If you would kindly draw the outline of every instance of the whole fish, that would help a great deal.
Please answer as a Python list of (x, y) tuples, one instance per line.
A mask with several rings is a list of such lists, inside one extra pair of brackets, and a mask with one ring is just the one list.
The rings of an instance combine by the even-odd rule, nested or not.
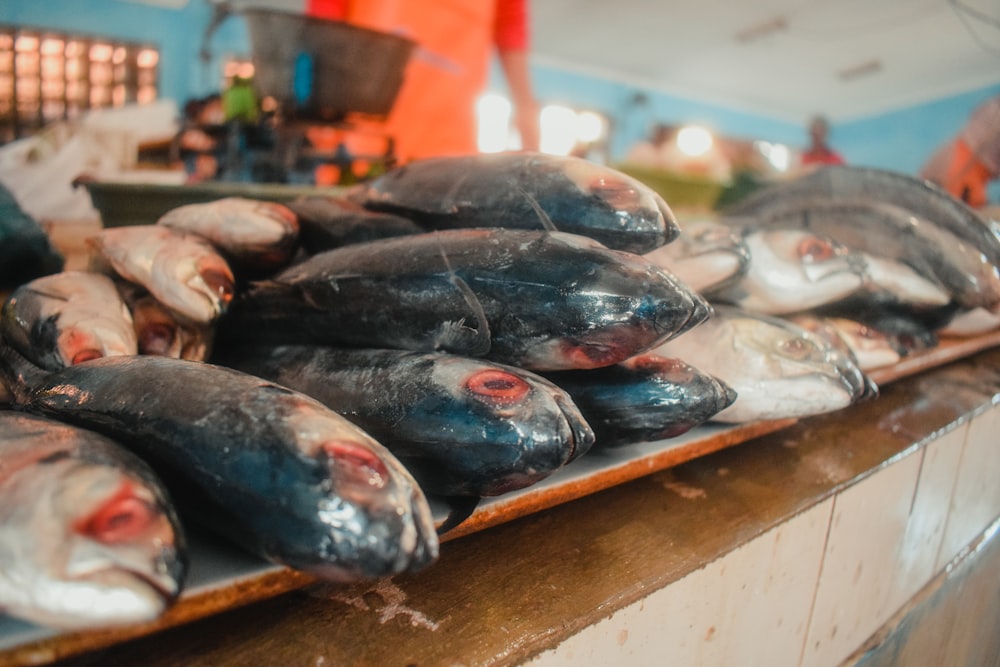
[(546, 376), (569, 393), (595, 432), (597, 446), (611, 446), (675, 437), (708, 420), (733, 403), (736, 398), (736, 392), (714, 377), (704, 373), (678, 359), (666, 358), (651, 354), (641, 354), (617, 365), (596, 369), (551, 373)]
[[(747, 226), (774, 229), (803, 229), (831, 239), (865, 255), (873, 284), (889, 289), (897, 282), (913, 285), (911, 298), (898, 288), (894, 291), (901, 301), (932, 306), (953, 299), (965, 308), (988, 307), (1000, 303), (1000, 273), (978, 246), (971, 245), (943, 227), (920, 218), (907, 209), (880, 201), (820, 200), (800, 202), (772, 212), (747, 218), (723, 218), (723, 224), (739, 229)], [(918, 282), (922, 279), (929, 284), (921, 287)]]
[(137, 285), (121, 281), (118, 287), (131, 313), (138, 346), (138, 354), (148, 354), (199, 361), (205, 361), (210, 353), (214, 336), (214, 329), (209, 325), (198, 325), (179, 318), (144, 289)]
[(644, 254), (647, 260), (672, 273), (683, 283), (696, 292), (703, 293), (714, 290), (721, 290), (740, 280), (748, 270), (751, 259), (749, 250), (740, 234), (725, 224), (703, 222), (685, 223), (677, 240)]
[(464, 356), (484, 356), (490, 360), (532, 370), (555, 370), (597, 367), (617, 363), (703, 321), (711, 310), (705, 300), (638, 255), (610, 250), (592, 239), (566, 233), (495, 229), (443, 231), (367, 242), (320, 253), (266, 281), (257, 282), (235, 303), (218, 334), (233, 339), (452, 352)]
[(92, 429), (117, 440), (144, 458), (168, 484), (183, 488), (177, 499), (192, 506), (192, 517), (267, 559), (331, 580), (345, 581), (386, 576), (427, 566), (437, 555), (438, 541), (424, 494), (399, 462), (373, 438), (312, 398), (244, 373), (205, 363), (148, 355), (100, 358), (48, 374), (38, 372), (8, 348), (0, 350), (0, 365), (21, 409)]
[(642, 254), (673, 240), (679, 232), (674, 215), (661, 196), (637, 180), (617, 170), (576, 157), (561, 157), (539, 153), (520, 152), (470, 156), (431, 158), (412, 162), (392, 170), (368, 183), (351, 196), (370, 209), (392, 213), (411, 219), (429, 230), (480, 227), (498, 227), (522, 229), (552, 229), (593, 237), (608, 247)]
[(65, 629), (90, 629), (155, 620), (179, 594), (186, 571), (186, 553), (182, 530), (165, 490), (147, 465), (115, 442), (96, 433), (40, 417), (0, 409), (0, 611), (40, 624)]
[(761, 420), (794, 418), (834, 411), (875, 394), (875, 386), (850, 357), (838, 351), (820, 337), (784, 319), (755, 314), (728, 307), (717, 307), (714, 315), (694, 332), (680, 336), (654, 349), (653, 354), (679, 358), (706, 373), (713, 375), (736, 391), (737, 397), (733, 404), (716, 415), (712, 420), (729, 423), (739, 423)]
[(67, 271), (38, 278), (17, 288), (6, 301), (0, 314), (0, 332), (4, 341), (41, 368), (53, 370), (98, 357), (137, 354), (137, 342), (131, 315), (111, 279), (103, 274), (80, 271)]
[(158, 301), (178, 314), (195, 323), (208, 324), (214, 321), (225, 311), (233, 297), (235, 289), (235, 278), (229, 265), (207, 240), (197, 235), (179, 231), (161, 225), (138, 225), (104, 229), (88, 240), (93, 250), (91, 268), (104, 269), (107, 264), (120, 277), (145, 287)]
[(795, 229), (768, 229), (750, 228), (743, 231), (743, 238), (752, 258), (746, 273), (736, 284), (716, 290), (707, 290), (706, 295), (711, 301), (731, 304), (753, 312), (780, 315), (809, 310), (818, 306), (839, 301), (861, 290), (866, 282), (866, 266), (862, 258), (841, 244), (807, 231)]
[(12, 288), (38, 277), (62, 271), (65, 264), (65, 259), (59, 250), (54, 247), (49, 237), (37, 221), (23, 210), (11, 192), (0, 183), (0, 288)]
[(394, 214), (371, 211), (346, 198), (316, 195), (300, 197), (286, 204), (299, 217), (301, 245), (309, 255), (346, 245), (383, 238), (421, 233), (426, 231), (411, 220)]
[(893, 205), (908, 211), (918, 218), (938, 226), (952, 234), (970, 248), (978, 248), (992, 266), (1000, 266), (1000, 240), (993, 233), (983, 217), (963, 202), (927, 181), (893, 171), (875, 168), (837, 165), (822, 168), (800, 177), (765, 188), (753, 193), (726, 210), (725, 215), (742, 216), (760, 216), (797, 207), (803, 203), (821, 200), (842, 202), (875, 201)]
[(595, 436), (567, 393), (529, 371), (445, 353), (420, 353), (395, 350), (347, 349), (313, 346), (250, 347), (227, 350), (217, 361), (312, 396), (371, 434), (406, 465), (426, 492), (446, 496), (494, 496), (534, 484), (590, 449)]
[(227, 197), (211, 202), (187, 204), (172, 209), (158, 219), (156, 223), (180, 231), (194, 233), (210, 241), (233, 265), (257, 272), (271, 272), (288, 263), (297, 248), (299, 226), (296, 214), (283, 204), (240, 197)]

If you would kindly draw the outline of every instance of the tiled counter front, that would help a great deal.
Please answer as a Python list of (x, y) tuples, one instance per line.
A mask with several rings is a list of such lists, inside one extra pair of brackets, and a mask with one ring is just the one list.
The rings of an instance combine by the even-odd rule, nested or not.
[(989, 533), (1000, 512), (1000, 408), (994, 406), (1000, 387), (1000, 349), (885, 386), (879, 398), (839, 413), (808, 419), (788, 428), (591, 495), (444, 544), (440, 560), (422, 573), (353, 587), (316, 585), (77, 658), (80, 664), (205, 665), (379, 665), (529, 665), (536, 667), (575, 665), (836, 666), (842, 664), (961, 553)]
[[(533, 667), (591, 664), (667, 665), (797, 665), (821, 667), (844, 664), (853, 653), (937, 575), (962, 556), (966, 548), (992, 536), (1000, 516), (1000, 407), (993, 403), (987, 369), (981, 366), (983, 384), (964, 382), (960, 373), (944, 374), (943, 383), (918, 399), (928, 405), (951, 391), (967, 393), (953, 398), (955, 408), (967, 402), (970, 412), (874, 469), (844, 483), (834, 494), (737, 548), (577, 634), (530, 662)], [(864, 445), (865, 429), (851, 437), (851, 446)], [(889, 415), (880, 425), (905, 432)], [(817, 469), (816, 474), (837, 477), (842, 471)], [(975, 406), (980, 389), (983, 403)]]

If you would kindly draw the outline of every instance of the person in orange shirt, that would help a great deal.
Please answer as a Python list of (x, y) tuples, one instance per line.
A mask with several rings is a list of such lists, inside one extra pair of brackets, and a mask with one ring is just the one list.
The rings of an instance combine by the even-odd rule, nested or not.
[(921, 169), (920, 176), (936, 184), (951, 194), (975, 208), (985, 207), (988, 202), (988, 188), (989, 182), (1000, 177), (1000, 95), (988, 100), (975, 109), (958, 135), (936, 150)]
[(532, 88), (528, 65), (529, 38), (527, 0), (308, 0), (307, 14), (316, 17), (343, 20), (359, 26), (408, 37), (418, 44), (407, 67), (404, 82), (392, 109), (385, 120), (384, 131), (394, 140), (396, 156), (402, 162), (433, 156), (473, 154), (477, 152), (476, 100), (486, 87), (491, 57), (495, 49), (506, 79), (514, 108), (514, 117), (523, 150), (537, 150), (539, 145), (538, 110)]
[(845, 163), (843, 157), (828, 144), (829, 129), (829, 123), (823, 116), (816, 116), (810, 121), (809, 128), (810, 144), (801, 156), (801, 163), (803, 167), (815, 167), (827, 165), (841, 165)]

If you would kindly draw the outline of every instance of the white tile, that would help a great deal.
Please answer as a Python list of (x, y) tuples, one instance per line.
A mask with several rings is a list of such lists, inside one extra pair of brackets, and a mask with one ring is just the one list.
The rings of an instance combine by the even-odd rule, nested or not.
[(943, 565), (974, 539), (1000, 514), (1000, 407), (996, 406), (976, 416), (970, 422), (959, 468), (939, 560)]
[(835, 496), (831, 525), (803, 656), (802, 665), (825, 667), (838, 664), (874, 632), (895, 610), (896, 591), (902, 588), (896, 581), (912, 578), (911, 567), (922, 567), (921, 560), (902, 557), (909, 543), (907, 532), (924, 450), (921, 449), (894, 462)]
[(532, 667), (627, 664), (631, 667), (674, 665), (715, 667), (719, 665), (762, 666), (795, 665), (801, 652), (833, 503), (830, 499), (665, 588), (587, 628), (529, 663)]
[(950, 504), (965, 443), (967, 424), (963, 423), (941, 434), (934, 440), (925, 444), (916, 490), (902, 543), (897, 556), (898, 563), (886, 603), (886, 609), (891, 613), (900, 608), (925, 585), (940, 569), (938, 560), (946, 526)]

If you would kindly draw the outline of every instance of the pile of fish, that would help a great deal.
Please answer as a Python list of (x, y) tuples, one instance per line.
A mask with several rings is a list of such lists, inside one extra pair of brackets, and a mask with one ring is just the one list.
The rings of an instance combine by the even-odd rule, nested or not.
[(891, 364), (914, 351), (937, 345), (940, 336), (974, 336), (1000, 328), (1000, 241), (992, 224), (976, 211), (931, 184), (906, 175), (873, 168), (832, 166), (765, 188), (726, 208), (716, 220), (696, 223), (683, 230), (680, 241), (648, 255), (651, 259), (675, 268), (678, 275), (713, 304), (725, 304), (752, 313), (785, 318), (853, 351), (865, 370)]
[[(682, 274), (708, 263), (690, 256), (724, 240), (749, 245), (749, 235), (732, 227), (709, 226), (690, 244), (661, 196), (622, 173), (584, 160), (523, 153), (416, 161), (337, 197), (316, 194), (285, 205), (234, 198), (176, 208), (151, 225), (104, 229), (89, 240), (91, 266), (28, 280), (12, 291), (0, 314), (0, 418), (16, 426), (4, 430), (0, 490), (4, 508), (24, 506), (0, 531), (0, 610), (66, 628), (87, 622), (72, 610), (47, 607), (49, 591), (81, 583), (73, 560), (54, 566), (21, 544), (56, 544), (102, 563), (101, 584), (76, 594), (81, 606), (109, 604), (102, 595), (121, 589), (123, 609), (92, 618), (99, 625), (147, 619), (169, 604), (183, 585), (183, 522), (193, 521), (267, 559), (329, 580), (349, 581), (418, 570), (436, 559), (439, 533), (465, 518), (479, 500), (534, 485), (592, 450), (678, 436), (708, 421), (737, 422), (795, 417), (838, 409), (875, 392), (850, 353), (803, 326), (709, 303), (706, 295), (745, 289), (745, 272), (761, 255), (741, 248), (694, 288)], [(94, 479), (93, 494), (54, 513), (37, 511), (28, 489), (52, 483), (74, 497)], [(448, 501), (454, 514), (435, 527), (426, 496)], [(7, 572), (30, 572), (17, 580), (45, 581), (39, 590), (3, 579)]]

